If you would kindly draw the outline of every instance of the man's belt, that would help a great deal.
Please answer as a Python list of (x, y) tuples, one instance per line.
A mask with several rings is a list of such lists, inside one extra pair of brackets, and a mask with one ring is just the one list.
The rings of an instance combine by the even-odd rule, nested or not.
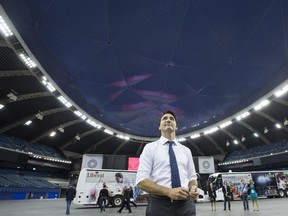
[(151, 198), (167, 202), (176, 203), (183, 203), (188, 201), (190, 199), (182, 200), (173, 200), (170, 198), (166, 196), (162, 196), (150, 195)]

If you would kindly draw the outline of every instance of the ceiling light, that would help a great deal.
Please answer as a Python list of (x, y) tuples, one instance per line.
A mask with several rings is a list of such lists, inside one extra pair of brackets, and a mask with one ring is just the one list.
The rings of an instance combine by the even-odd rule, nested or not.
[(56, 134), (56, 132), (54, 131), (52, 131), (49, 136), (52, 137), (54, 137)]
[[(69, 108), (73, 105), (71, 103), (66, 100), (63, 96), (59, 96), (58, 99), (68, 108)], [(78, 111), (74, 111), (75, 114), (79, 116), (80, 116), (82, 115), (83, 114)], [(79, 112), (81, 115), (76, 114), (75, 112)]]
[(83, 115), (80, 111), (76, 110), (75, 109), (74, 114), (75, 114), (80, 117)]
[(11, 91), (8, 95), (7, 93), (7, 97), (13, 101), (16, 101), (17, 100), (17, 96), (12, 92)]
[(53, 92), (57, 89), (49, 82), (48, 81), (46, 85), (47, 89), (51, 92)]
[(21, 58), (29, 67), (29, 68), (33, 68), (37, 66), (33, 60), (27, 55), (23, 53), (19, 54)]
[(86, 122), (92, 126), (97, 128), (100, 129), (101, 127), (102, 126), (96, 123), (90, 119), (87, 119)]
[(121, 139), (130, 140), (130, 137), (119, 134), (118, 134), (115, 136)]
[(276, 128), (280, 129), (281, 127), (282, 126), (278, 123), (274, 126), (276, 126)]
[(235, 118), (239, 121), (244, 118), (245, 118), (250, 115), (250, 112), (248, 111), (244, 113), (239, 115), (240, 116), (238, 116)]
[(224, 128), (232, 124), (232, 121), (228, 121), (224, 123), (219, 126), (220, 128)]
[(271, 102), (268, 100), (263, 100), (263, 101), (259, 103), (259, 104), (254, 107), (254, 111), (255, 109), (256, 111), (261, 109), (265, 106), (266, 106)]
[(200, 137), (200, 134), (194, 134), (189, 137), (192, 139), (194, 139)]
[(179, 138), (178, 141), (181, 142), (186, 141), (186, 139), (184, 138)]
[(104, 132), (110, 135), (113, 135), (113, 132), (107, 129), (105, 129)]
[(0, 111), (3, 107), (4, 109), (4, 105), (0, 104)]
[(276, 91), (274, 95), (277, 97), (279, 97), (286, 93), (288, 90), (288, 85), (285, 86), (281, 89), (277, 91)]
[(83, 114), (80, 118), (84, 120), (86, 120), (88, 118), (84, 115)]
[(27, 126), (31, 124), (32, 122), (33, 121), (29, 120), (23, 124), (26, 125), (27, 125)]
[(77, 110), (75, 110), (74, 113), (75, 114), (84, 120), (88, 119), (87, 118), (86, 116), (79, 111)]
[(264, 132), (265, 134), (269, 132), (269, 131), (266, 126), (264, 129)]
[(237, 145), (239, 142), (236, 140), (232, 141), (235, 142), (233, 143)]
[(0, 16), (0, 29), (5, 36), (6, 37), (12, 36), (13, 34), (11, 30), (7, 24), (4, 20), (2, 16)]
[(258, 137), (260, 136), (256, 133), (252, 134), (256, 137)]
[(68, 103), (65, 103), (65, 106), (68, 108), (72, 107), (72, 104), (70, 102), (66, 102)]
[(286, 117), (284, 120), (284, 125), (287, 126), (288, 124), (288, 119)]
[(205, 131), (204, 130), (204, 134), (210, 134), (215, 132), (220, 129), (218, 127), (214, 127), (214, 128), (209, 129)]
[(246, 139), (244, 135), (243, 134), (241, 140), (243, 143)]
[(124, 136), (125, 141), (126, 140), (130, 140), (130, 137), (128, 136)]

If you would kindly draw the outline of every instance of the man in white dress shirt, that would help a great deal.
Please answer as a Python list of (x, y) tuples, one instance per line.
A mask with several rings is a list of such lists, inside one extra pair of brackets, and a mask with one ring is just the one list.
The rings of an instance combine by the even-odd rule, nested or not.
[[(166, 111), (161, 116), (159, 124), (159, 129), (161, 132), (161, 138), (155, 142), (149, 143), (146, 145), (140, 157), (140, 162), (137, 174), (136, 181), (137, 187), (145, 191), (150, 194), (148, 205), (146, 211), (146, 216), (185, 216), (196, 216), (195, 202), (192, 200), (198, 197), (199, 191), (197, 184), (197, 177), (191, 152), (188, 148), (181, 144), (176, 140), (177, 120), (175, 114), (171, 111)], [(173, 141), (174, 142), (172, 147), (176, 157), (180, 178), (181, 186), (172, 188), (171, 173), (169, 154), (169, 146), (168, 141)]]

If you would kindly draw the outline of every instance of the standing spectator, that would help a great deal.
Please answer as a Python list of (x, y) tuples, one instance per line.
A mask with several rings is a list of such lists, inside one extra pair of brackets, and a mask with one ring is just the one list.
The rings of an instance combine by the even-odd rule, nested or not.
[(243, 201), (244, 211), (247, 211), (245, 210), (249, 211), (248, 193), (248, 186), (245, 182), (244, 179), (241, 179), (241, 183), (238, 188), (242, 201)]
[(222, 188), (222, 190), (224, 197), (224, 210), (226, 210), (227, 203), (228, 201), (228, 209), (231, 210), (230, 199), (231, 199), (231, 195), (230, 186), (227, 185), (227, 181), (225, 180), (224, 180)]
[(208, 191), (208, 192), (211, 204), (211, 211), (216, 211), (216, 196), (217, 198), (216, 193), (216, 189), (212, 182), (209, 184)]
[(100, 190), (99, 195), (99, 205), (102, 213), (103, 210), (105, 213), (105, 208), (108, 203), (108, 199), (109, 193), (107, 189), (107, 187), (105, 183), (103, 183), (103, 189)]
[(131, 213), (132, 213), (130, 206), (130, 188), (125, 186), (122, 192), (123, 198), (125, 200), (123, 200), (121, 208), (116, 212), (121, 213), (124, 207), (126, 207), (130, 214)]
[(66, 194), (66, 215), (70, 215), (70, 209), (71, 203), (75, 197), (76, 193), (76, 189), (71, 185), (69, 185), (69, 187), (66, 191), (65, 196)]
[(163, 215), (168, 216), (187, 216), (185, 215), (196, 216), (196, 208), (193, 199), (196, 199), (199, 193), (196, 172), (191, 151), (185, 146), (179, 143), (176, 138), (176, 132), (178, 125), (176, 115), (171, 111), (166, 111), (160, 116), (159, 129), (161, 133), (161, 137), (156, 141), (149, 143), (145, 146), (141, 155), (139, 167), (136, 179), (137, 187), (145, 191), (150, 194), (148, 205), (146, 209), (146, 216), (159, 216)]
[(259, 210), (258, 199), (258, 195), (256, 191), (254, 181), (252, 179), (248, 182), (250, 183), (249, 187), (250, 191), (250, 198), (252, 202), (253, 211), (255, 211), (254, 204), (256, 205), (257, 209), (258, 212)]

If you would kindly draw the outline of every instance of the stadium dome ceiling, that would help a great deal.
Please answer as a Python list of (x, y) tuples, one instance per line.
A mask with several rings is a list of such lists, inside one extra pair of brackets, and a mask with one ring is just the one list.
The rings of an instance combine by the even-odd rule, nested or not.
[[(160, 114), (167, 109), (174, 111), (178, 117), (179, 127), (178, 134), (184, 135), (213, 124), (235, 114), (265, 95), (288, 78), (287, 66), (288, 54), (288, 1), (257, 0), (211, 1), (197, 0), (111, 1), (99, 0), (83, 1), (69, 0), (55, 1), (43, 0), (31, 1), (1, 0), (0, 2), (8, 19), (12, 24), (16, 34), (14, 39), (1, 38), (1, 104), (10, 104), (9, 113), (2, 117), (1, 132), (19, 136), (27, 140), (47, 144), (71, 151), (82, 152), (106, 152), (102, 143), (109, 142), (113, 139), (96, 129), (90, 129), (66, 108), (61, 105), (55, 96), (40, 83), (43, 74), (52, 84), (59, 87), (59, 93), (71, 99), (79, 109), (109, 127), (128, 134), (142, 137), (158, 137), (159, 133), (157, 122)], [(237, 123), (217, 137), (209, 136), (203, 141), (212, 143), (215, 148), (198, 147), (189, 141), (187, 145), (193, 145), (198, 155), (209, 155), (227, 152), (226, 140), (239, 138), (258, 127), (268, 126), (284, 119), (287, 115), (287, 101), (284, 97), (271, 106), (280, 113), (258, 113), (252, 122)], [(139, 147), (132, 147), (137, 141), (126, 141), (130, 144), (113, 141), (111, 153), (139, 154)], [(39, 121), (33, 129), (33, 133), (20, 128), (19, 118), (27, 119), (39, 112), (44, 117), (45, 125)], [(24, 50), (36, 62), (38, 70), (28, 68), (17, 55)], [(50, 131), (62, 126), (66, 129), (61, 138), (54, 139), (55, 145), (47, 137)], [(87, 138), (82, 146), (75, 147), (75, 133)], [(13, 103), (3, 99), (12, 91), (21, 99)], [(263, 137), (262, 143), (267, 144), (276, 139)], [(277, 138), (282, 139), (288, 136), (286, 130)], [(16, 114), (16, 109), (22, 109), (21, 113)], [(255, 118), (260, 118), (254, 123)]]

